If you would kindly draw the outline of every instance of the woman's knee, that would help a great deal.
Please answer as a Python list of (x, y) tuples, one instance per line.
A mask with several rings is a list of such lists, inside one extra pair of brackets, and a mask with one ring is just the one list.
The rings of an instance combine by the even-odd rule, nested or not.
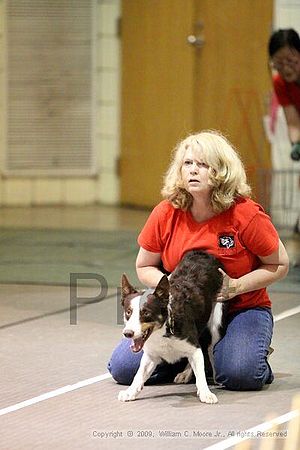
[[(267, 383), (271, 383), (273, 379), (273, 375), (267, 360), (268, 349), (272, 335), (272, 317), (267, 310), (256, 309), (243, 311), (233, 317), (228, 326), (225, 336), (215, 345), (214, 352), (214, 361), (215, 365), (216, 381), (228, 389), (235, 390), (260, 390)], [(253, 335), (253, 329), (258, 331)]]
[(246, 377), (244, 373), (230, 371), (228, 372), (224, 372), (217, 374), (216, 378), (216, 382), (219, 383), (227, 389), (232, 390), (240, 391), (241, 390), (261, 390), (264, 385), (262, 379), (256, 378), (248, 374)]
[(265, 384), (272, 381), (272, 373), (270, 368), (266, 363), (264, 369), (260, 366), (254, 365), (250, 364), (239, 364), (235, 365), (233, 364), (223, 365), (222, 367), (216, 368), (216, 382), (222, 384), (226, 388), (230, 390), (261, 390)]

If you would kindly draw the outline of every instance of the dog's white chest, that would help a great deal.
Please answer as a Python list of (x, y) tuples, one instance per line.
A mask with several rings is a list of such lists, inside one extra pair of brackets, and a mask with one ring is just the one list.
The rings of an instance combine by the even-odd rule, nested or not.
[(189, 357), (195, 352), (196, 348), (191, 344), (184, 340), (179, 339), (173, 336), (169, 337), (164, 337), (165, 331), (165, 326), (159, 330), (155, 331), (150, 337), (146, 343), (144, 349), (149, 355), (154, 357), (163, 359), (169, 363), (173, 363), (184, 357)]

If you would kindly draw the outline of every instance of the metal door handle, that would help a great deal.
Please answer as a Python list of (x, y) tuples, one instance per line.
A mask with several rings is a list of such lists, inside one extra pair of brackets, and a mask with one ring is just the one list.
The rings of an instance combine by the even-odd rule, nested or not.
[(201, 36), (189, 35), (187, 38), (187, 42), (191, 45), (192, 45), (197, 48), (202, 48), (205, 42), (204, 38)]

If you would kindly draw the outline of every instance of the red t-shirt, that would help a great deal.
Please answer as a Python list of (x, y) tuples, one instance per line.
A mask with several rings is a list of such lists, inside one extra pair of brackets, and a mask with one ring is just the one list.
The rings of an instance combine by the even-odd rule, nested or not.
[[(194, 220), (190, 212), (174, 208), (166, 199), (156, 206), (150, 215), (138, 238), (139, 245), (146, 250), (156, 253), (160, 253), (163, 266), (168, 272), (172, 272), (188, 250), (199, 249), (209, 252), (219, 259), (228, 275), (233, 278), (237, 278), (256, 269), (261, 263), (256, 255), (267, 256), (271, 254), (279, 247), (279, 237), (268, 215), (263, 211), (262, 207), (251, 200), (240, 198), (232, 207), (206, 221), (199, 223)], [(265, 288), (236, 296), (230, 302), (230, 311), (259, 306), (271, 307), (271, 302)]]
[(286, 82), (277, 72), (273, 77), (273, 82), (274, 90), (278, 99), (279, 104), (283, 106), (294, 105), (300, 114), (300, 85), (294, 82)]

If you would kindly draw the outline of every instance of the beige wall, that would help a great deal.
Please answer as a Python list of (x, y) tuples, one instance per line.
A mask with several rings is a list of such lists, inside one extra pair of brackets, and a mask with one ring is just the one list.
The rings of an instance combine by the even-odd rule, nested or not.
[(294, 28), (300, 33), (300, 0), (274, 0), (274, 29), (281, 28)]
[[(3, 175), (2, 170), (0, 177), (0, 206), (13, 205), (47, 205), (51, 204), (70, 205), (80, 205), (97, 203), (116, 204), (119, 199), (119, 186), (117, 172), (117, 163), (119, 151), (119, 40), (117, 36), (117, 20), (120, 14), (120, 0), (93, 0), (96, 13), (95, 53), (96, 59), (94, 78), (95, 77), (96, 114), (95, 121), (95, 143), (97, 159), (97, 174), (92, 177), (47, 177), (8, 177)], [(3, 169), (3, 158), (5, 146), (5, 2), (0, 0), (0, 124), (0, 169)]]
[[(60, 204), (91, 204), (96, 203), (117, 204), (119, 200), (119, 182), (117, 174), (117, 163), (119, 152), (119, 118), (120, 114), (119, 87), (120, 44), (117, 34), (117, 20), (120, 14), (120, 0), (93, 0), (96, 8), (96, 25), (97, 29), (95, 47), (96, 60), (95, 75), (97, 113), (95, 119), (96, 124), (95, 137), (95, 142), (97, 158), (97, 172), (95, 177), (66, 178), (62, 177), (52, 178), (42, 177), (28, 178), (4, 177), (1, 170), (5, 144), (5, 16), (4, 12), (5, 0), (0, 0), (0, 159), (0, 206), (11, 205), (37, 205)], [(292, 26), (299, 30), (300, 16), (300, 5), (294, 0), (274, 0), (274, 28)]]

